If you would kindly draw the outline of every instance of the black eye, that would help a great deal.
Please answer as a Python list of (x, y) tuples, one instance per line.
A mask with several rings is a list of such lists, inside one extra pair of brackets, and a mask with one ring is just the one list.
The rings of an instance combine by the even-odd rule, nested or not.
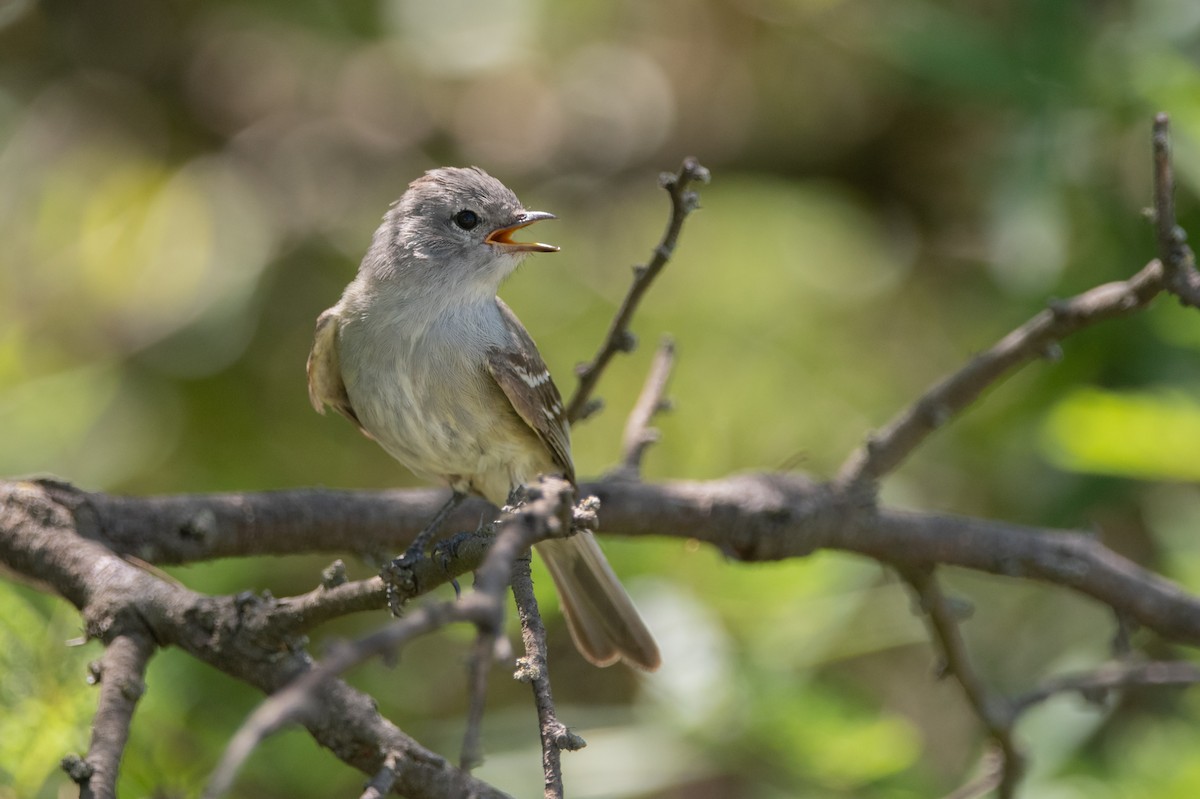
[(455, 224), (464, 230), (470, 230), (477, 226), (480, 220), (477, 214), (473, 211), (464, 209), (454, 215), (453, 220)]

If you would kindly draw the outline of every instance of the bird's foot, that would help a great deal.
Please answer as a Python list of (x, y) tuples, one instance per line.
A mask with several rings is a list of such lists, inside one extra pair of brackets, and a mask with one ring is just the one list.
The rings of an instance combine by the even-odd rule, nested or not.
[(406, 602), (420, 593), (420, 589), (417, 574), (417, 568), (426, 557), (424, 550), (425, 542), (416, 542), (403, 553), (385, 565), (381, 570), (380, 575), (384, 582), (388, 608), (392, 615), (398, 617), (402, 614), (403, 607)]
[[(455, 491), (403, 553), (381, 569), (381, 577), (384, 581), (388, 608), (394, 616), (401, 616), (404, 603), (422, 592), (418, 579), (418, 571), (427, 560), (426, 551), (451, 513), (466, 496)], [(439, 545), (435, 550), (435, 554), (441, 553), (441, 570), (446, 571), (446, 554)], [(459, 588), (455, 581), (454, 587), (457, 595)]]

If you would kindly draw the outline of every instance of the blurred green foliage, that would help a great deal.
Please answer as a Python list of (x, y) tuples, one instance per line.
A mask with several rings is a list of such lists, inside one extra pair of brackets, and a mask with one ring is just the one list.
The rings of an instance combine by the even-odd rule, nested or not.
[[(51, 473), (91, 489), (137, 493), (248, 490), (300, 485), (395, 486), (413, 479), (347, 425), (309, 409), (302, 372), (314, 320), (348, 282), (383, 210), (426, 167), (477, 162), (560, 220), (544, 232), (564, 253), (532, 259), (504, 290), (568, 392), (572, 364), (591, 355), (636, 263), (647, 257), (667, 214), (653, 177), (693, 153), (715, 174), (674, 258), (634, 325), (647, 346), (614, 364), (601, 387), (609, 409), (574, 432), (580, 474), (600, 474), (617, 459), (620, 432), (659, 333), (673, 333), (681, 356), (648, 477), (710, 478), (745, 469), (801, 468), (827, 476), (860, 439), (934, 380), (1059, 296), (1131, 274), (1154, 254), (1142, 208), (1149, 202), (1151, 113), (1173, 115), (1182, 224), (1200, 230), (1200, 6), (1190, 0), (732, 0), (552, 3), (523, 0), (59, 3), (9, 0), (0, 18), (0, 474)], [(980, 756), (981, 736), (954, 685), (932, 680), (933, 654), (902, 590), (875, 565), (828, 553), (795, 563), (746, 567), (678, 541), (605, 543), (663, 641), (667, 666), (650, 678), (580, 664), (547, 595), (560, 714), (592, 744), (565, 763), (572, 795), (590, 797), (919, 797), (948, 792)], [(1050, 525), (1099, 526), (1110, 545), (1200, 591), (1196, 456), (1200, 448), (1200, 316), (1162, 300), (1148, 312), (1070, 338), (1062, 362), (1030, 365), (939, 434), (884, 488), (889, 502)], [(1140, 690), (1105, 708), (1063, 698), (1038, 709), (1020, 729), (1034, 760), (1030, 797), (1193, 796), (1200, 790), (1198, 700), (1189, 693)], [(83, 668), (98, 646), (65, 647), (80, 626), (71, 609), (24, 586), (0, 585), (0, 798), (69, 795), (58, 757), (85, 748), (94, 697)], [(124, 797), (192, 794), (258, 695), (170, 650), (154, 658), (123, 770)], [(1104, 657), (1113, 626), (1103, 609), (1062, 592), (962, 574), (953, 583), (978, 606), (966, 634), (986, 679), (1009, 692)], [(403, 727), (431, 746), (453, 753), (462, 730), (464, 631), (417, 643), (394, 671), (374, 663), (351, 676)], [(296, 731), (270, 740), (240, 780), (239, 797), (354, 796), (361, 780)], [(483, 776), (522, 797), (539, 791), (536, 727), (525, 689), (496, 671)], [(316, 582), (320, 558), (211, 563), (173, 571), (197, 590), (299, 592)], [(378, 621), (362, 617), (331, 626), (324, 636), (355, 635)]]

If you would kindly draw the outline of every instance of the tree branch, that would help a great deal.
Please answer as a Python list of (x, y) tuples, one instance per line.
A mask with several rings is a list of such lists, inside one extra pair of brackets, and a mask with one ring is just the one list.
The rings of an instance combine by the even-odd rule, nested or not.
[[(124, 631), (128, 618), (144, 625), (158, 646), (177, 646), (201, 661), (270, 695), (313, 666), (296, 638), (271, 636), (261, 628), (265, 618), (258, 613), (260, 601), (251, 596), (211, 597), (200, 595), (128, 562), (98, 541), (80, 536), (72, 510), (54, 499), (67, 489), (26, 482), (0, 483), (0, 561), (16, 572), (39, 580), (73, 603), (84, 615), (88, 635), (105, 640)], [(434, 752), (430, 752), (379, 715), (372, 698), (335, 679), (327, 681), (308, 698), (308, 711), (301, 720), (315, 740), (348, 764), (370, 775), (380, 772), (385, 752), (403, 754), (395, 789), (409, 797), (448, 799), (463, 796), (465, 791), (491, 799), (503, 799), (504, 793), (459, 771)], [(72, 770), (73, 778), (86, 779), (87, 762), (75, 761)]]
[(839, 486), (847, 490), (870, 488), (881, 478), (895, 469), (932, 433), (978, 399), (984, 391), (1026, 363), (1041, 358), (1061, 358), (1060, 341), (1084, 328), (1143, 308), (1165, 288), (1162, 264), (1153, 260), (1130, 279), (1101, 285), (1067, 300), (1056, 302), (928, 390), (914, 403), (900, 413), (851, 455), (841, 467), (837, 481)]
[(207, 799), (216, 799), (227, 792), (245, 760), (266, 737), (292, 721), (301, 720), (310, 713), (313, 700), (335, 678), (372, 657), (395, 655), (403, 646), (415, 638), (454, 623), (469, 622), (477, 626), (478, 634), (470, 667), (469, 691), (471, 706), (461, 759), (465, 769), (481, 760), (480, 734), (485, 670), (503, 627), (505, 593), (514, 560), (538, 540), (565, 533), (573, 488), (561, 479), (545, 479), (536, 487), (528, 488), (529, 501), (508, 513), (496, 526), (495, 540), (478, 571), (474, 591), (458, 600), (425, 605), (354, 643), (341, 646), (319, 663), (302, 673), (260, 705), (233, 736), (203, 795)]
[(847, 488), (866, 489), (897, 467), (930, 434), (976, 400), (982, 392), (1025, 363), (1038, 358), (1061, 358), (1060, 341), (1085, 327), (1144, 308), (1161, 292), (1168, 289), (1186, 304), (1200, 307), (1200, 276), (1183, 230), (1176, 224), (1174, 208), (1174, 176), (1170, 158), (1168, 118), (1160, 113), (1154, 122), (1153, 145), (1155, 169), (1154, 212), (1156, 235), (1160, 257), (1128, 280), (1104, 284), (1065, 301), (1058, 301), (927, 391), (922, 397), (894, 418), (848, 458), (839, 472), (838, 485)]
[(600, 402), (591, 398), (600, 377), (610, 361), (619, 352), (630, 352), (636, 347), (636, 340), (629, 328), (633, 315), (645, 293), (672, 256), (686, 216), (699, 207), (699, 197), (689, 186), (694, 182), (708, 183), (710, 173), (694, 158), (685, 158), (678, 173), (662, 173), (659, 184), (668, 191), (671, 202), (671, 214), (665, 231), (648, 264), (634, 267), (634, 279), (612, 322), (599, 350), (590, 362), (577, 366), (578, 386), (567, 405), (566, 416), (571, 424), (583, 420), (600, 408)]
[[(803, 557), (821, 548), (845, 551), (896, 564), (943, 564), (1063, 586), (1092, 597), (1168, 639), (1200, 646), (1200, 599), (1107, 548), (1089, 532), (1038, 528), (958, 515), (904, 511), (882, 507), (875, 511), (851, 505), (829, 486), (797, 474), (748, 474), (708, 481), (678, 481), (656, 484), (616, 479), (581, 483), (580, 494), (597, 496), (603, 505), (605, 535), (680, 537), (707, 543), (738, 560), (755, 561)], [(299, 542), (291, 551), (333, 554), (354, 549), (365, 535), (386, 549), (390, 542), (406, 540), (422, 521), (405, 526), (413, 504), (421, 505), (432, 491), (363, 492), (349, 501), (344, 492), (322, 490), (167, 497), (98, 502), (104, 495), (81, 492), (55, 483), (50, 490), (40, 484), (0, 482), (0, 503), (33, 512), (58, 514), (67, 528), (76, 523), (67, 508), (82, 501), (58, 502), (65, 495), (85, 495), (89, 508), (105, 507), (104, 529), (146, 528), (145, 514), (162, 519), (172, 501), (185, 513), (242, 505), (254, 508), (275, 505), (274, 517), (288, 521), (289, 526), (277, 528), (239, 514), (227, 518), (215, 541), (236, 537), (245, 524), (253, 524), (255, 545), (246, 547), (243, 555), (286, 553), (288, 540)], [(0, 559), (21, 573), (52, 583), (60, 593), (76, 593), (74, 571), (57, 574), (53, 564), (23, 562), (20, 552), (4, 551), (5, 542), (28, 541), (21, 529), (6, 524), (0, 516)], [(355, 533), (341, 537), (322, 537), (326, 503), (347, 509), (341, 525)], [(483, 534), (468, 534), (470, 549), (487, 547)], [(470, 569), (466, 559), (449, 563), (449, 572), (461, 574)], [(481, 513), (487, 504), (464, 503), (467, 513)], [(122, 535), (117, 542), (93, 541), (114, 547), (127, 539)], [(390, 526), (379, 521), (390, 517), (398, 521)], [(219, 557), (222, 546), (203, 559)], [(270, 623), (269, 606), (262, 623)]]
[(1013, 712), (1019, 714), (1057, 695), (1065, 693), (1077, 693), (1090, 701), (1097, 701), (1112, 691), (1133, 686), (1185, 686), (1200, 683), (1200, 667), (1185, 661), (1155, 661), (1151, 662), (1116, 662), (1106, 664), (1094, 670), (1050, 678), (1037, 688), (1012, 700)]
[(544, 799), (562, 799), (564, 792), (561, 764), (561, 751), (565, 749), (573, 751), (583, 748), (587, 743), (558, 720), (550, 684), (547, 657), (546, 632), (539, 611), (532, 580), (528, 554), (515, 561), (512, 585), (521, 625), (525, 655), (518, 660), (515, 679), (531, 684), (538, 715), (544, 778)]
[(109, 642), (101, 659), (92, 668), (92, 678), (100, 684), (100, 697), (86, 760), (88, 779), (81, 786), (80, 799), (114, 799), (120, 763), (128, 740), (134, 710), (145, 690), (144, 676), (149, 661), (156, 649), (155, 641), (142, 630), (118, 634)]
[(665, 336), (656, 352), (642, 390), (627, 420), (622, 441), (622, 464), (616, 468), (619, 475), (627, 479), (634, 479), (640, 477), (642, 460), (648, 448), (659, 440), (659, 431), (649, 426), (654, 416), (670, 407), (670, 403), (664, 396), (674, 363), (675, 355), (674, 342), (669, 336)]
[(1159, 258), (1163, 265), (1166, 287), (1185, 304), (1194, 307), (1200, 307), (1200, 274), (1196, 269), (1194, 254), (1186, 242), (1186, 234), (1176, 221), (1174, 201), (1175, 188), (1169, 136), (1169, 119), (1166, 113), (1158, 113), (1154, 120), (1152, 138), (1154, 161), (1154, 206), (1153, 215)]
[(1002, 697), (993, 695), (973, 667), (954, 612), (943, 593), (931, 567), (901, 568), (900, 572), (916, 593), (935, 639), (939, 644), (944, 660), (946, 672), (958, 680), (971, 707), (995, 743), (1000, 756), (999, 777), (996, 787), (1000, 799), (1012, 799), (1025, 767), (1024, 758), (1017, 746), (1013, 733), (1015, 717), (1011, 707)]

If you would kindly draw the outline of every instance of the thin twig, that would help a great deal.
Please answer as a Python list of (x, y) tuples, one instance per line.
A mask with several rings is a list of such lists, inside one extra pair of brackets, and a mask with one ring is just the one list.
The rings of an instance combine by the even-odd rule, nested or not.
[(1158, 113), (1154, 120), (1152, 137), (1154, 161), (1154, 220), (1159, 257), (1163, 264), (1166, 287), (1185, 304), (1200, 308), (1200, 274), (1196, 270), (1194, 254), (1186, 242), (1186, 234), (1176, 221), (1174, 200), (1175, 184), (1171, 157), (1169, 119), (1166, 113)]
[(664, 396), (674, 363), (675, 347), (671, 337), (664, 336), (653, 360), (641, 393), (627, 420), (622, 443), (623, 458), (619, 470), (622, 477), (633, 478), (640, 476), (642, 460), (648, 448), (659, 440), (659, 431), (649, 426), (653, 417), (670, 407)]
[(517, 680), (530, 683), (534, 696), (535, 706), (538, 713), (544, 776), (544, 799), (562, 799), (564, 792), (561, 764), (561, 751), (565, 749), (575, 751), (585, 746), (584, 740), (566, 727), (557, 717), (549, 677), (545, 628), (540, 615), (531, 577), (529, 555), (525, 554), (517, 559), (513, 566), (512, 587), (520, 621), (525, 654), (518, 662), (518, 667), (514, 675)]
[(1002, 761), (1000, 767), (1001, 774), (997, 787), (999, 799), (1012, 799), (1024, 769), (1024, 759), (1017, 746), (1013, 733), (1015, 715), (1009, 702), (1002, 697), (992, 695), (972, 665), (955, 613), (940, 587), (932, 568), (901, 568), (900, 573), (916, 592), (944, 658), (946, 671), (959, 682), (972, 708), (998, 747)]
[(636, 345), (636, 340), (629, 329), (629, 324), (642, 298), (654, 280), (672, 256), (684, 221), (688, 215), (699, 207), (698, 194), (688, 188), (692, 182), (708, 183), (710, 172), (694, 158), (688, 156), (683, 162), (678, 173), (662, 173), (659, 183), (668, 191), (671, 202), (671, 214), (664, 234), (648, 263), (634, 267), (633, 281), (612, 322), (600, 348), (592, 360), (577, 367), (578, 385), (567, 406), (566, 417), (572, 423), (580, 421), (600, 409), (599, 400), (592, 400), (592, 394), (606, 366), (618, 352), (631, 352)]
[(108, 644), (98, 664), (93, 667), (92, 676), (100, 684), (100, 698), (93, 726), (86, 763), (87, 780), (79, 786), (81, 799), (111, 799), (115, 798), (119, 765), (127, 743), (134, 710), (145, 690), (144, 676), (147, 666), (157, 647), (148, 632), (138, 631), (115, 636)]
[(1065, 693), (1077, 693), (1090, 700), (1098, 700), (1111, 691), (1134, 686), (1182, 686), (1200, 683), (1200, 667), (1185, 661), (1155, 661), (1151, 662), (1121, 662), (1109, 663), (1091, 671), (1050, 678), (1037, 688), (1012, 700), (1013, 712), (1020, 713), (1057, 695)]

